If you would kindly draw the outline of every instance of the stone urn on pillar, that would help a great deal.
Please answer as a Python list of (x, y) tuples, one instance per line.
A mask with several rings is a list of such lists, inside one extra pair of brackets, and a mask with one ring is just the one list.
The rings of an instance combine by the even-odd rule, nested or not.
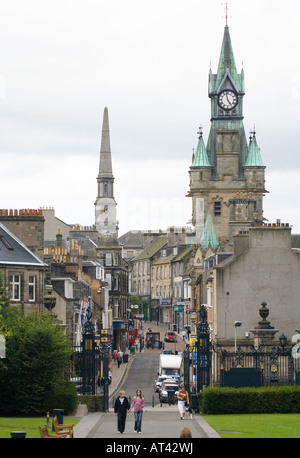
[(261, 347), (269, 347), (274, 345), (275, 334), (279, 331), (273, 327), (267, 319), (269, 315), (269, 309), (266, 302), (262, 302), (259, 312), (261, 319), (255, 329), (249, 331), (254, 335), (254, 345), (256, 348)]

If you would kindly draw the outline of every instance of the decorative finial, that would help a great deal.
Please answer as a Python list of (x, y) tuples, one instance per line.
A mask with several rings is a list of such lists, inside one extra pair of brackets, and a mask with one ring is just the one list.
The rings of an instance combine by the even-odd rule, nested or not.
[(202, 125), (200, 125), (199, 130), (200, 131), (196, 133), (199, 135), (198, 139), (200, 140), (203, 136), (203, 129)]
[(255, 125), (254, 126), (253, 130), (250, 130), (250, 138), (249, 136), (250, 140), (250, 144), (252, 140), (252, 138), (256, 136)]
[[(228, 16), (229, 18), (228, 13), (229, 9), (228, 2), (226, 2), (225, 5), (225, 18), (226, 22), (225, 26), (228, 27)], [(224, 5), (224, 3), (221, 4)]]

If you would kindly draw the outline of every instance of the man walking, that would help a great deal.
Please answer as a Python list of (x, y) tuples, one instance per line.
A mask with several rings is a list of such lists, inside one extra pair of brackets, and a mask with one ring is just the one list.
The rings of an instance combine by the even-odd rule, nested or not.
[(128, 409), (129, 411), (130, 405), (128, 400), (125, 396), (125, 391), (121, 389), (119, 397), (116, 399), (114, 407), (114, 411), (118, 418), (117, 424), (117, 428), (119, 433), (123, 434), (125, 429), (125, 425), (127, 413)]

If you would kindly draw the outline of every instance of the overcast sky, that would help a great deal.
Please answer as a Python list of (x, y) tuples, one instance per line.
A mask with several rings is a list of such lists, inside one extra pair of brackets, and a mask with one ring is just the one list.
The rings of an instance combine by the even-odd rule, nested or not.
[[(56, 216), (67, 223), (76, 223), (87, 226), (95, 223), (94, 204), (96, 198), (103, 111), (108, 106), (115, 191), (120, 236), (128, 230), (143, 229), (165, 229), (170, 225), (185, 225), (191, 217), (191, 199), (187, 198), (192, 151), (197, 145), (198, 126), (203, 125), (205, 142), (208, 137), (210, 125), (210, 100), (208, 96), (208, 75), (210, 67), (216, 74), (225, 24), (225, 1), (213, 0), (25, 0), (0, 0), (0, 158), (1, 162), (0, 207), (9, 209), (54, 207)], [(244, 101), (244, 124), (247, 135), (254, 125), (266, 170), (266, 187), (269, 192), (264, 201), (264, 216), (272, 223), (278, 218), (293, 225), (293, 233), (300, 233), (300, 150), (300, 61), (299, 56), (300, 34), (300, 0), (230, 0), (228, 22), (238, 72), (244, 67), (246, 90)]]

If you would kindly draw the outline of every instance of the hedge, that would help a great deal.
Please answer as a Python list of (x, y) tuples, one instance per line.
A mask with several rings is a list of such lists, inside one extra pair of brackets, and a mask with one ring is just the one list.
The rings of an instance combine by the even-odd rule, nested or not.
[(243, 388), (207, 388), (198, 394), (199, 411), (205, 414), (236, 414), (259, 413), (300, 413), (300, 386), (281, 386), (279, 387)]

